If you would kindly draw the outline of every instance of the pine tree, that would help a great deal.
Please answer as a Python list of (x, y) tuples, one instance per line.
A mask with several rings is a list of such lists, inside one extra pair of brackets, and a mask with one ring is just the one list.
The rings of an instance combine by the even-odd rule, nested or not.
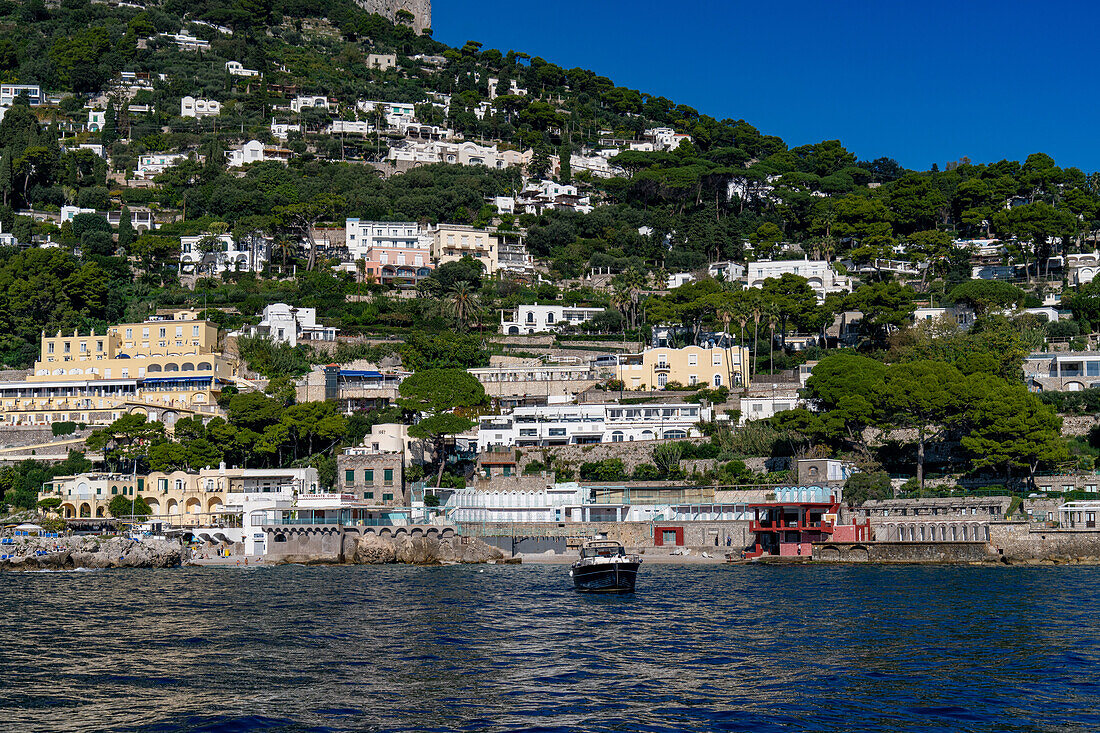
[(104, 146), (109, 146), (118, 140), (117, 119), (117, 115), (113, 102), (108, 102), (104, 115), (104, 123), (101, 132), (101, 141)]
[(4, 148), (0, 160), (0, 191), (2, 191), (4, 207), (8, 205), (9, 196), (12, 186), (12, 155), (9, 148)]
[(131, 215), (128, 207), (123, 206), (120, 215), (117, 243), (119, 249), (128, 249), (135, 238), (135, 233), (132, 224)]
[(565, 184), (570, 184), (572, 179), (571, 166), (571, 145), (567, 142), (563, 142), (559, 149), (558, 153), (560, 160), (560, 181)]

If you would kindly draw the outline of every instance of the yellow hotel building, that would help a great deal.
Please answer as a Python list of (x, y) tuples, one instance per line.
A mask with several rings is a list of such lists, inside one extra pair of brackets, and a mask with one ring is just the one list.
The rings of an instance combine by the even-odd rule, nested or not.
[(618, 356), (617, 378), (622, 381), (626, 389), (637, 390), (660, 390), (673, 381), (686, 386), (706, 384), (713, 388), (724, 386), (731, 388), (748, 385), (747, 367), (750, 357), (748, 348), (739, 346), (706, 348), (696, 346), (689, 346), (681, 348), (651, 348), (637, 354), (626, 354)]
[(197, 413), (213, 414), (217, 411), (216, 398), (223, 384), (236, 379), (237, 361), (218, 353), (218, 327), (210, 321), (197, 319), (197, 311), (180, 311), (138, 323), (119, 324), (102, 333), (48, 335), (43, 333), (40, 354), (31, 375), (19, 382), (0, 382), (0, 421), (9, 425), (42, 425), (60, 421), (107, 424), (126, 413), (140, 412), (168, 424)]

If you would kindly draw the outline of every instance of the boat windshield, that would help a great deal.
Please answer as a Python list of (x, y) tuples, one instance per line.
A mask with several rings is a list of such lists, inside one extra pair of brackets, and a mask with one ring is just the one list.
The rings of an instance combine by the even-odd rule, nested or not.
[(587, 546), (582, 549), (582, 557), (586, 558), (595, 557), (614, 557), (624, 555), (624, 548), (620, 545), (616, 543), (612, 544)]

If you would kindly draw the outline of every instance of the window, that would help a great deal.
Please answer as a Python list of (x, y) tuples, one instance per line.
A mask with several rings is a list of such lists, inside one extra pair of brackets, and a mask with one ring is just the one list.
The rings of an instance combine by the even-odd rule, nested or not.
[(520, 429), (519, 433), (521, 437), (533, 437), (537, 436), (537, 429)]
[(720, 374), (715, 374), (713, 378), (713, 386), (716, 388), (722, 386), (722, 378)]
[(393, 501), (393, 494), (391, 493), (384, 493), (382, 497), (384, 502), (385, 501)]
[(370, 484), (374, 484), (374, 473), (373, 469), (364, 469), (363, 473), (364, 475), (364, 482)]
[(1100, 361), (1087, 361), (1086, 364), (1086, 376), (1100, 376)]
[(80, 352), (83, 353), (87, 353), (87, 342), (81, 342), (80, 345)]
[(345, 471), (345, 482), (350, 485), (354, 483), (354, 469), (349, 469)]
[(54, 352), (54, 344), (53, 342), (49, 342), (47, 346), (47, 353), (49, 354), (53, 354)]
[(550, 428), (548, 432), (551, 437), (561, 437), (566, 435), (566, 428)]
[(177, 326), (175, 335), (178, 338), (183, 336), (183, 327), (181, 326)]
[(132, 339), (133, 335), (133, 330), (132, 328), (129, 328), (125, 329), (125, 337), (128, 339)]
[(69, 342), (65, 342), (63, 351), (67, 354), (71, 351)]
[(658, 375), (658, 380), (657, 378), (658, 386), (662, 387), (662, 388), (666, 386), (667, 382), (667, 374), (662, 373)]
[(712, 355), (712, 366), (722, 366), (722, 356), (721, 352), (715, 351)]
[(689, 354), (688, 359), (688, 366), (697, 366), (698, 362), (698, 354)]
[(97, 349), (96, 347), (97, 352), (102, 352), (103, 350), (103, 341), (97, 341)]
[(159, 338), (163, 338), (162, 339), (166, 337), (166, 331), (167, 329), (163, 327), (159, 329)]
[(364, 499), (373, 499), (374, 497), (374, 492), (372, 491), (368, 491), (363, 494)]
[(692, 374), (694, 375), (689, 375), (689, 385), (692, 386), (696, 385), (698, 381), (698, 379), (697, 375)]
[(384, 471), (384, 484), (388, 486), (393, 484), (393, 478), (394, 470), (391, 468), (385, 468)]
[(624, 433), (621, 431), (616, 431), (612, 433), (611, 438), (612, 442), (624, 442)]

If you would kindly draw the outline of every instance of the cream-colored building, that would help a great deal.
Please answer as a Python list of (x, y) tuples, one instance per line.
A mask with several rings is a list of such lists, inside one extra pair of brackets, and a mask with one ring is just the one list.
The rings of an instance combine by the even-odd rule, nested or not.
[(650, 348), (638, 354), (625, 354), (618, 357), (617, 376), (627, 389), (664, 389), (668, 383), (675, 382), (685, 386), (706, 384), (713, 388), (724, 386), (731, 388), (748, 385), (747, 368), (750, 358), (748, 348), (738, 346), (706, 348), (695, 346), (679, 348)]
[(437, 266), (448, 262), (461, 260), (464, 256), (469, 256), (481, 262), (484, 266), (487, 274), (495, 273), (499, 266), (497, 238), (487, 231), (468, 226), (449, 224), (441, 224), (432, 231), (431, 255)]
[(181, 527), (207, 526), (225, 521), (225, 515), (238, 515), (246, 499), (268, 498), (272, 500), (291, 501), (298, 496), (319, 492), (318, 474), (316, 468), (252, 469), (219, 467), (194, 471), (154, 472), (147, 475), (92, 473), (57, 477), (43, 485), (39, 493), (39, 500), (56, 497), (62, 501), (58, 511), (63, 518), (109, 518), (109, 503), (115, 496), (122, 495), (130, 499), (140, 495), (153, 511), (150, 518)]
[(180, 311), (138, 323), (122, 324), (108, 328), (105, 333), (58, 332), (50, 337), (43, 333), (40, 354), (31, 374), (25, 381), (0, 383), (0, 421), (7, 424), (47, 424), (60, 421), (106, 424), (129, 412), (140, 412), (171, 425), (177, 418), (198, 413), (216, 414), (216, 397), (224, 384), (236, 379), (237, 361), (218, 352), (218, 328), (212, 321), (198, 320), (196, 311)]

